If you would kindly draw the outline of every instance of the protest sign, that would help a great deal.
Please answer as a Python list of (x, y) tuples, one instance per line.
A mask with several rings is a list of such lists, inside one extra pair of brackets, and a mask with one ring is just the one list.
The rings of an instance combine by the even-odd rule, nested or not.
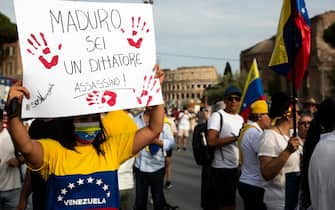
[(89, 2), (67, 1), (15, 0), (14, 2), (23, 66), (23, 84), (30, 91), (31, 97), (23, 100), (22, 113), (22, 118), (39, 117), (52, 117), (71, 116), (104, 112), (113, 110), (133, 108), (159, 104), (163, 103), (160, 85), (158, 80), (154, 78), (154, 73), (153, 69), (156, 59), (155, 37), (152, 10), (152, 6), (148, 4)]

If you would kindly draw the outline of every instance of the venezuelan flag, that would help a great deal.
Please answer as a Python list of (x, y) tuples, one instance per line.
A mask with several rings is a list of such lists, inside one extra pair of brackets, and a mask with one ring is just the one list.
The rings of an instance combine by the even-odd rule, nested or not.
[(250, 112), (250, 108), (251, 104), (257, 100), (266, 100), (266, 97), (265, 97), (263, 88), (257, 65), (257, 63), (256, 59), (254, 59), (248, 74), (246, 82), (244, 86), (239, 111), (240, 115), (244, 118), (244, 121), (246, 121)]
[(295, 88), (298, 89), (300, 85), (308, 66), (310, 51), (311, 42), (310, 33), (310, 21), (305, 4), (304, 0), (284, 0), (277, 31), (275, 45), (269, 64), (269, 68), (280, 74), (287, 77), (288, 81), (292, 79), (292, 72), (295, 71)]

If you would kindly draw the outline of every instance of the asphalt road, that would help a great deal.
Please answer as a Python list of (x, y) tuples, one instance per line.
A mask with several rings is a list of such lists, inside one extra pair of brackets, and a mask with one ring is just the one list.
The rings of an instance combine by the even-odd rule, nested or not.
[[(166, 199), (168, 203), (179, 207), (177, 210), (202, 210), (200, 205), (201, 205), (200, 195), (201, 191), (201, 166), (198, 166), (195, 162), (192, 151), (191, 140), (189, 140), (187, 150), (178, 152), (174, 149), (172, 157), (172, 183), (173, 187), (169, 189), (164, 190)], [(243, 206), (240, 197), (237, 192), (236, 206), (236, 210), (242, 210)], [(153, 210), (153, 206), (149, 200), (148, 205), (148, 210)]]
[(166, 199), (168, 203), (179, 206), (178, 210), (201, 210), (200, 203), (201, 171), (201, 167), (196, 164), (193, 157), (192, 148), (190, 142), (189, 143), (186, 151), (182, 151), (178, 152), (175, 150), (173, 151), (172, 160), (172, 181), (173, 187), (165, 191)]
[[(201, 210), (200, 202), (201, 182), (201, 166), (198, 166), (195, 162), (192, 151), (191, 140), (189, 140), (187, 150), (178, 152), (175, 149), (173, 152), (172, 161), (172, 182), (173, 186), (171, 189), (165, 190), (165, 194), (167, 202), (175, 205), (179, 206), (178, 210)], [(236, 210), (240, 210), (244, 209), (242, 200), (237, 191), (236, 196)]]

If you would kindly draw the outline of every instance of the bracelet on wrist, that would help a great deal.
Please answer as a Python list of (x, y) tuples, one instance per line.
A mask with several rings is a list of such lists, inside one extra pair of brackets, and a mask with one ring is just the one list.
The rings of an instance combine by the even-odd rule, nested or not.
[(7, 113), (8, 119), (14, 118), (15, 117), (19, 117), (21, 114), (21, 103), (20, 105), (19, 100), (18, 98), (14, 98), (12, 99), (6, 104), (5, 109)]

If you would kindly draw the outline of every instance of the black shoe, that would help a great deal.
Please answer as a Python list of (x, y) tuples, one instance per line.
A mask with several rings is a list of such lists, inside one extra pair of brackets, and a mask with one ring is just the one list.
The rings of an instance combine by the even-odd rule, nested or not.
[(183, 150), (186, 151), (186, 147), (183, 147)]

